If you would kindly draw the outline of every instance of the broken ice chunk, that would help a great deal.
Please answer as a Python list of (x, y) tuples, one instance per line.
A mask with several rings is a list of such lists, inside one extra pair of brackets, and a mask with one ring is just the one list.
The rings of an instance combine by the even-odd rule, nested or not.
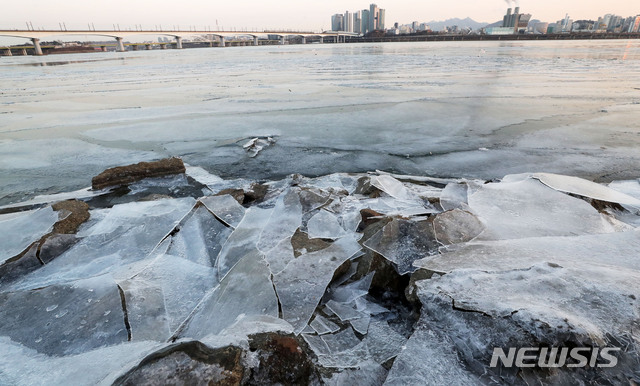
[(619, 192), (635, 198), (640, 200), (640, 180), (628, 180), (614, 181), (609, 183), (608, 187)]
[(303, 338), (312, 350), (317, 356), (322, 354), (327, 355), (331, 353), (328, 346), (322, 338), (318, 335), (302, 334)]
[(37, 288), (56, 283), (60, 283), (117, 271), (125, 265), (147, 258), (174, 229), (193, 208), (195, 201), (192, 197), (115, 205), (110, 209), (102, 211), (101, 219), (81, 233), (85, 238), (50, 263), (38, 270), (24, 277), (12, 285), (12, 289)]
[(338, 331), (340, 327), (334, 323), (320, 315), (317, 315), (314, 319), (309, 325), (320, 335), (331, 333)]
[(247, 210), (241, 222), (229, 237), (223, 246), (218, 257), (216, 265), (218, 270), (218, 274), (220, 278), (224, 277), (235, 264), (243, 257), (252, 252), (257, 250), (256, 245), (263, 229), (267, 224), (274, 209), (264, 209), (254, 206)]
[(467, 202), (467, 192), (468, 188), (467, 184), (463, 183), (449, 183), (442, 191), (440, 197), (440, 204), (445, 211), (456, 209), (465, 209), (468, 207)]
[(635, 198), (607, 187), (581, 178), (547, 173), (536, 173), (531, 176), (544, 184), (552, 188), (562, 192), (574, 194), (602, 201), (617, 203), (634, 207), (640, 210), (640, 199)]
[(480, 186), (477, 192), (469, 196), (469, 206), (485, 225), (487, 229), (477, 238), (486, 239), (509, 239), (540, 236), (567, 236), (596, 233), (608, 233), (614, 230), (593, 207), (583, 200), (572, 197), (548, 187), (535, 179), (527, 179), (515, 182), (490, 183)]
[[(130, 318), (133, 339), (141, 340), (141, 336), (156, 340), (166, 339), (178, 328), (196, 307), (207, 293), (217, 284), (215, 270), (175, 256), (167, 255), (160, 255), (145, 269), (130, 279), (119, 283), (125, 293), (128, 310), (140, 309), (149, 311), (139, 312), (139, 322), (151, 325), (147, 328), (141, 328)], [(150, 331), (154, 322), (159, 325), (166, 324), (170, 335), (159, 338)]]
[(6, 260), (19, 254), (25, 250), (30, 244), (38, 240), (53, 229), (53, 225), (58, 221), (58, 214), (50, 206), (37, 210), (24, 212), (14, 215), (0, 215), (0, 234), (3, 240), (0, 244), (0, 265), (2, 265)]
[(302, 206), (298, 195), (295, 189), (286, 189), (278, 198), (274, 207), (270, 218), (261, 233), (257, 244), (257, 248), (264, 253), (272, 249), (281, 241), (292, 237), (296, 231), (302, 224)]
[(330, 310), (336, 315), (343, 321), (347, 321), (360, 318), (365, 315), (359, 312), (351, 306), (345, 304), (339, 303), (333, 300), (328, 300), (326, 307)]
[(353, 282), (346, 285), (331, 289), (331, 298), (337, 302), (346, 304), (351, 303), (355, 300), (367, 294), (369, 291), (374, 274), (375, 276), (375, 271), (369, 273), (365, 276), (358, 280)]
[(77, 354), (100, 347), (126, 342), (128, 337), (120, 294), (117, 285), (109, 275), (105, 275), (70, 283), (49, 286), (41, 289), (0, 293), (0, 335), (8, 336), (14, 341), (45, 354), (55, 356)]
[(372, 176), (370, 180), (371, 185), (372, 185), (391, 196), (399, 200), (411, 200), (414, 198), (408, 191), (405, 186), (401, 182), (389, 175), (380, 175), (378, 176)]
[(191, 318), (179, 334), (180, 337), (201, 338), (210, 334), (217, 334), (225, 328), (246, 316), (263, 315), (278, 317), (278, 301), (270, 277), (270, 273), (266, 263), (259, 252), (253, 251), (241, 259), (227, 274), (217, 287), (205, 297)]
[(327, 345), (331, 353), (338, 353), (346, 351), (351, 349), (361, 343), (360, 339), (356, 336), (351, 327), (347, 327), (347, 328), (339, 332), (334, 333), (321, 336), (322, 339)]
[(440, 337), (423, 324), (419, 324), (412, 335), (406, 343), (403, 350), (396, 358), (384, 384), (385, 386), (424, 385), (435, 383), (441, 385), (472, 385), (481, 384), (477, 378), (466, 371), (460, 361), (452, 343)]
[(395, 218), (386, 225), (363, 244), (366, 247), (380, 254), (388, 260), (396, 264), (398, 273), (402, 275), (415, 271), (412, 265), (413, 261), (435, 254), (437, 244), (434, 233), (433, 228), (429, 222), (425, 221), (412, 221)]
[(183, 223), (177, 233), (171, 237), (171, 242), (167, 253), (173, 255), (177, 256), (208, 267), (213, 267), (220, 251), (223, 245), (231, 233), (232, 229), (227, 227), (215, 218), (206, 208), (199, 205)]
[(565, 267), (587, 265), (598, 267), (605, 265), (617, 265), (625, 269), (640, 270), (640, 261), (636, 257), (640, 248), (640, 230), (626, 232), (568, 237), (541, 237), (494, 241), (475, 241), (461, 245), (449, 252), (420, 260), (413, 263), (417, 267), (436, 272), (445, 273), (460, 269), (473, 269), (493, 271), (498, 270), (523, 269), (542, 262), (549, 262)]
[(365, 315), (357, 319), (353, 319), (349, 320), (349, 321), (354, 329), (355, 330), (359, 333), (363, 335), (367, 334), (371, 318), (369, 315)]
[(398, 355), (402, 350), (403, 346), (407, 340), (404, 336), (401, 335), (388, 325), (387, 321), (374, 321), (370, 323), (367, 334), (364, 339), (368, 349), (369, 353), (374, 361), (381, 364)]
[(156, 284), (137, 278), (138, 279), (122, 282), (119, 285), (122, 291), (125, 301), (127, 313), (127, 320), (131, 329), (131, 341), (145, 341), (150, 340), (165, 341), (171, 336), (171, 332), (165, 307), (164, 298), (165, 298), (161, 287)]
[(363, 297), (355, 299), (356, 305), (356, 309), (361, 312), (372, 315), (376, 315), (381, 313), (390, 312), (389, 310), (375, 303), (368, 300)]
[(276, 274), (282, 271), (291, 261), (295, 259), (294, 249), (292, 243), (291, 239), (284, 239), (268, 252), (266, 253), (264, 257), (267, 262), (269, 266), (270, 273)]
[(308, 230), (309, 238), (336, 239), (346, 235), (346, 231), (340, 225), (336, 216), (324, 210), (319, 210), (308, 222), (307, 226)]
[(219, 220), (232, 227), (235, 229), (239, 224), (244, 216), (245, 212), (245, 208), (239, 204), (237, 200), (230, 195), (223, 195), (219, 196), (210, 196), (199, 199)]
[(291, 323), (294, 327), (296, 335), (300, 333), (307, 324), (325, 291), (334, 274), (335, 270), (353, 255), (360, 250), (360, 246), (353, 238), (346, 236), (336, 241), (328, 247), (322, 250), (305, 254), (291, 261), (282, 272), (274, 275), (273, 279), (282, 308), (283, 318)]
[(256, 157), (260, 151), (261, 151), (266, 147), (271, 146), (277, 142), (272, 137), (260, 138), (257, 137), (250, 140), (242, 146), (247, 152), (250, 158)]
[(126, 371), (142, 358), (165, 345), (155, 342), (127, 342), (108, 347), (98, 348), (79, 354), (60, 357), (56, 356), (47, 356), (13, 341), (9, 337), (0, 336), (0, 382), (4, 385), (27, 386), (70, 385), (112, 385), (120, 374)]

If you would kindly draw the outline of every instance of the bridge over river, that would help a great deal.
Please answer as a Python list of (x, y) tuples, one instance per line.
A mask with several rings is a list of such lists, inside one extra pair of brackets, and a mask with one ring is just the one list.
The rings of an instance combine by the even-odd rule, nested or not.
[[(326, 31), (318, 33), (312, 32), (278, 31), (243, 31), (226, 31), (192, 30), (188, 31), (172, 30), (139, 30), (131, 31), (87, 29), (89, 30), (0, 30), (0, 37), (9, 37), (29, 39), (33, 44), (32, 48), (34, 55), (44, 55), (40, 43), (42, 38), (77, 36), (101, 36), (115, 39), (116, 50), (120, 52), (126, 51), (124, 39), (131, 40), (141, 36), (166, 36), (174, 38), (176, 49), (183, 49), (183, 38), (191, 36), (207, 36), (211, 43), (216, 40), (219, 46), (225, 47), (225, 40), (231, 37), (245, 36), (253, 38), (253, 45), (259, 45), (259, 38), (266, 38), (276, 36), (280, 38), (280, 44), (284, 44), (287, 38), (294, 37), (301, 38), (302, 44), (306, 43), (309, 38), (318, 38), (320, 43), (324, 43), (324, 38), (329, 37), (336, 42), (345, 41), (346, 36), (359, 36), (358, 34), (341, 31)], [(128, 43), (135, 46), (144, 45), (147, 49), (151, 49), (151, 43)], [(5, 54), (11, 55), (11, 48), (5, 47)], [(20, 47), (24, 55), (27, 47)]]

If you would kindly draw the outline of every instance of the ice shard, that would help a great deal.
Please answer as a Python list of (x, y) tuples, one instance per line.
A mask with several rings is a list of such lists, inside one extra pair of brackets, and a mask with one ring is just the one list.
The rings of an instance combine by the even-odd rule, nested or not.
[(3, 240), (0, 244), (0, 265), (2, 265), (6, 260), (19, 254), (25, 250), (29, 245), (38, 240), (53, 229), (53, 225), (58, 221), (58, 213), (54, 211), (50, 206), (44, 208), (32, 211), (6, 215), (0, 215), (0, 232)]
[(249, 316), (258, 316), (262, 315), (278, 317), (278, 302), (271, 278), (271, 274), (260, 252), (254, 251), (245, 256), (230, 270), (217, 287), (211, 291), (202, 301), (192, 316), (179, 333), (180, 337), (199, 338), (217, 334), (225, 328), (230, 326), (240, 319)]
[(603, 185), (592, 182), (581, 178), (548, 173), (536, 173), (531, 176), (544, 184), (552, 188), (562, 192), (574, 194), (602, 201), (617, 203), (640, 209), (640, 199), (631, 196), (612, 189)]
[(178, 256), (195, 263), (210, 267), (214, 266), (219, 253), (227, 239), (232, 232), (232, 229), (224, 225), (217, 219), (203, 206), (199, 206), (185, 219), (180, 227), (178, 232), (171, 237), (171, 242), (167, 253), (173, 255)]
[(309, 237), (310, 238), (337, 239), (346, 235), (346, 231), (340, 224), (336, 216), (324, 210), (320, 210), (309, 219), (307, 226)]
[(99, 219), (79, 233), (83, 239), (66, 252), (37, 271), (24, 277), (11, 286), (14, 289), (35, 288), (115, 272), (128, 264), (147, 258), (155, 249), (193, 208), (195, 200), (191, 198), (182, 198), (124, 204), (103, 211), (98, 215)]
[(291, 188), (285, 190), (278, 198), (272, 212), (268, 222), (263, 228), (258, 241), (257, 247), (261, 252), (265, 253), (274, 248), (281, 241), (292, 237), (295, 232), (302, 224), (302, 206), (298, 195), (295, 189)]
[(11, 340), (44, 354), (58, 356), (78, 354), (101, 347), (114, 345), (128, 341), (128, 333), (120, 295), (117, 285), (109, 274), (70, 283), (53, 285), (38, 289), (0, 293), (0, 336), (9, 336)]
[(480, 186), (477, 191), (469, 196), (469, 205), (474, 214), (484, 223), (487, 229), (477, 238), (484, 239), (509, 239), (542, 236), (567, 236), (598, 233), (608, 233), (614, 230), (594, 208), (583, 200), (569, 196), (548, 187), (535, 179), (525, 179), (520, 181), (512, 182), (491, 183)]
[(290, 262), (282, 272), (274, 275), (273, 280), (282, 308), (283, 318), (292, 324), (297, 335), (305, 328), (334, 274), (335, 270), (352, 256), (360, 250), (360, 245), (352, 238), (348, 236), (336, 241), (329, 247), (319, 251), (304, 254)]
[(363, 245), (372, 250), (380, 254), (390, 261), (396, 264), (398, 273), (402, 275), (413, 272), (415, 270), (412, 265), (414, 261), (434, 254), (437, 249), (433, 228), (429, 222), (425, 221), (413, 221), (394, 218), (391, 222), (386, 225), (369, 239), (365, 241)]
[(219, 196), (210, 196), (199, 199), (218, 219), (234, 229), (238, 226), (245, 214), (245, 208), (238, 203), (231, 195), (223, 195)]

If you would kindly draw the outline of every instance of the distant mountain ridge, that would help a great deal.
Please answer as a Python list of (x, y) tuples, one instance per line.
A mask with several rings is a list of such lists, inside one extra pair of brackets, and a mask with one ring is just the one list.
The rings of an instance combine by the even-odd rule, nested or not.
[(454, 18), (443, 21), (431, 21), (427, 23), (433, 31), (437, 31), (441, 30), (446, 27), (458, 26), (460, 28), (468, 27), (475, 30), (484, 27), (490, 23), (482, 22), (477, 22), (472, 19), (468, 17), (464, 19)]

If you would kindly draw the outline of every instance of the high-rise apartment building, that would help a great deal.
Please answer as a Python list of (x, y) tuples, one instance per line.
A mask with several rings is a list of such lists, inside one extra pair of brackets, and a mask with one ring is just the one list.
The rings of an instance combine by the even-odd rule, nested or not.
[(367, 9), (361, 11), (361, 28), (360, 33), (365, 34), (371, 31), (370, 16), (370, 11)]
[(353, 13), (346, 11), (344, 15), (344, 31), (349, 32), (353, 32)]
[(332, 22), (332, 31), (343, 31), (344, 29), (344, 15), (342, 14), (336, 14), (331, 17)]

